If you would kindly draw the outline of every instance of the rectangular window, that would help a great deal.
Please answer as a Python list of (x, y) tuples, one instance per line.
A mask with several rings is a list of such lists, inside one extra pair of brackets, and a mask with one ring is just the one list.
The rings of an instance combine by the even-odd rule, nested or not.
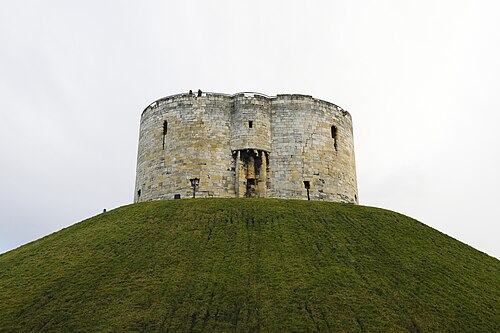
[(253, 128), (253, 121), (249, 121), (248, 124), (249, 128)]
[(337, 127), (335, 126), (331, 126), (331, 136), (333, 140), (334, 144), (334, 148), (336, 152), (337, 150)]
[(163, 124), (163, 139), (162, 148), (165, 149), (165, 138), (167, 134), (168, 130), (168, 125), (167, 121), (164, 121)]

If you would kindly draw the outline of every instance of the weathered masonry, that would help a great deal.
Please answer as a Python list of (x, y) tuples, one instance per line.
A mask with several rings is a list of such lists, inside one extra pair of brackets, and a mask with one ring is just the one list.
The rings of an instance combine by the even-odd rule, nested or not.
[(148, 106), (142, 114), (141, 119), (135, 191), (135, 202), (181, 198), (238, 197), (290, 198), (358, 203), (356, 175), (353, 141), (352, 120), (348, 112), (333, 104), (304, 95), (288, 94), (270, 97), (255, 93), (240, 93), (233, 95), (199, 92), (174, 95), (157, 100)]

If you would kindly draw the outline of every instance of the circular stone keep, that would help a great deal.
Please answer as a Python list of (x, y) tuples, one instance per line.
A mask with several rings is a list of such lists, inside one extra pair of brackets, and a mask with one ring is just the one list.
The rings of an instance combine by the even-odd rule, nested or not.
[(255, 93), (240, 93), (233, 95), (214, 93), (185, 93), (162, 98), (149, 105), (142, 114), (141, 119), (134, 202), (182, 198), (235, 197), (252, 197), (303, 199), (358, 203), (352, 124), (352, 120), (349, 113), (336, 105), (304, 95), (286, 94), (271, 97)]

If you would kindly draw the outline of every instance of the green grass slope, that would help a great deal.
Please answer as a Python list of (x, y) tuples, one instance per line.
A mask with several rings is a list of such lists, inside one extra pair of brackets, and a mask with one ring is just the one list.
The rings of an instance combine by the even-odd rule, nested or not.
[(362, 206), (323, 202), (263, 199), (195, 199), (132, 204), (91, 218), (0, 256), (0, 332), (306, 332), (499, 332), (499, 317), (499, 261), (410, 218), (390, 211)]

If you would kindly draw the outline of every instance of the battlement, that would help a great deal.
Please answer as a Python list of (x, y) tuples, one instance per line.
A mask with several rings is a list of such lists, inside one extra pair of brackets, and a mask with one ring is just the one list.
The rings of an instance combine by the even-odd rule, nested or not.
[(172, 95), (156, 100), (142, 111), (136, 179), (135, 201), (197, 197), (269, 197), (336, 201), (358, 203), (351, 115), (335, 104), (306, 95), (294, 94), (282, 94), (271, 96), (253, 92), (241, 92), (233, 95), (199, 91)]
[(183, 93), (171, 95), (158, 99), (147, 106), (142, 113), (143, 114), (149, 110), (158, 107), (161, 103), (187, 101), (187, 99), (197, 98), (216, 99), (222, 99), (226, 98), (232, 100), (238, 97), (242, 97), (260, 99), (264, 99), (272, 101), (288, 100), (301, 101), (308, 101), (316, 103), (323, 104), (334, 107), (345, 113), (345, 116), (351, 117), (351, 115), (336, 104), (323, 100), (315, 98), (310, 95), (296, 94), (279, 94), (275, 96), (269, 96), (261, 93), (253, 92), (241, 92), (233, 94), (228, 94), (212, 92), (202, 92), (201, 96), (197, 96), (197, 93), (193, 92), (191, 94), (187, 93)]

